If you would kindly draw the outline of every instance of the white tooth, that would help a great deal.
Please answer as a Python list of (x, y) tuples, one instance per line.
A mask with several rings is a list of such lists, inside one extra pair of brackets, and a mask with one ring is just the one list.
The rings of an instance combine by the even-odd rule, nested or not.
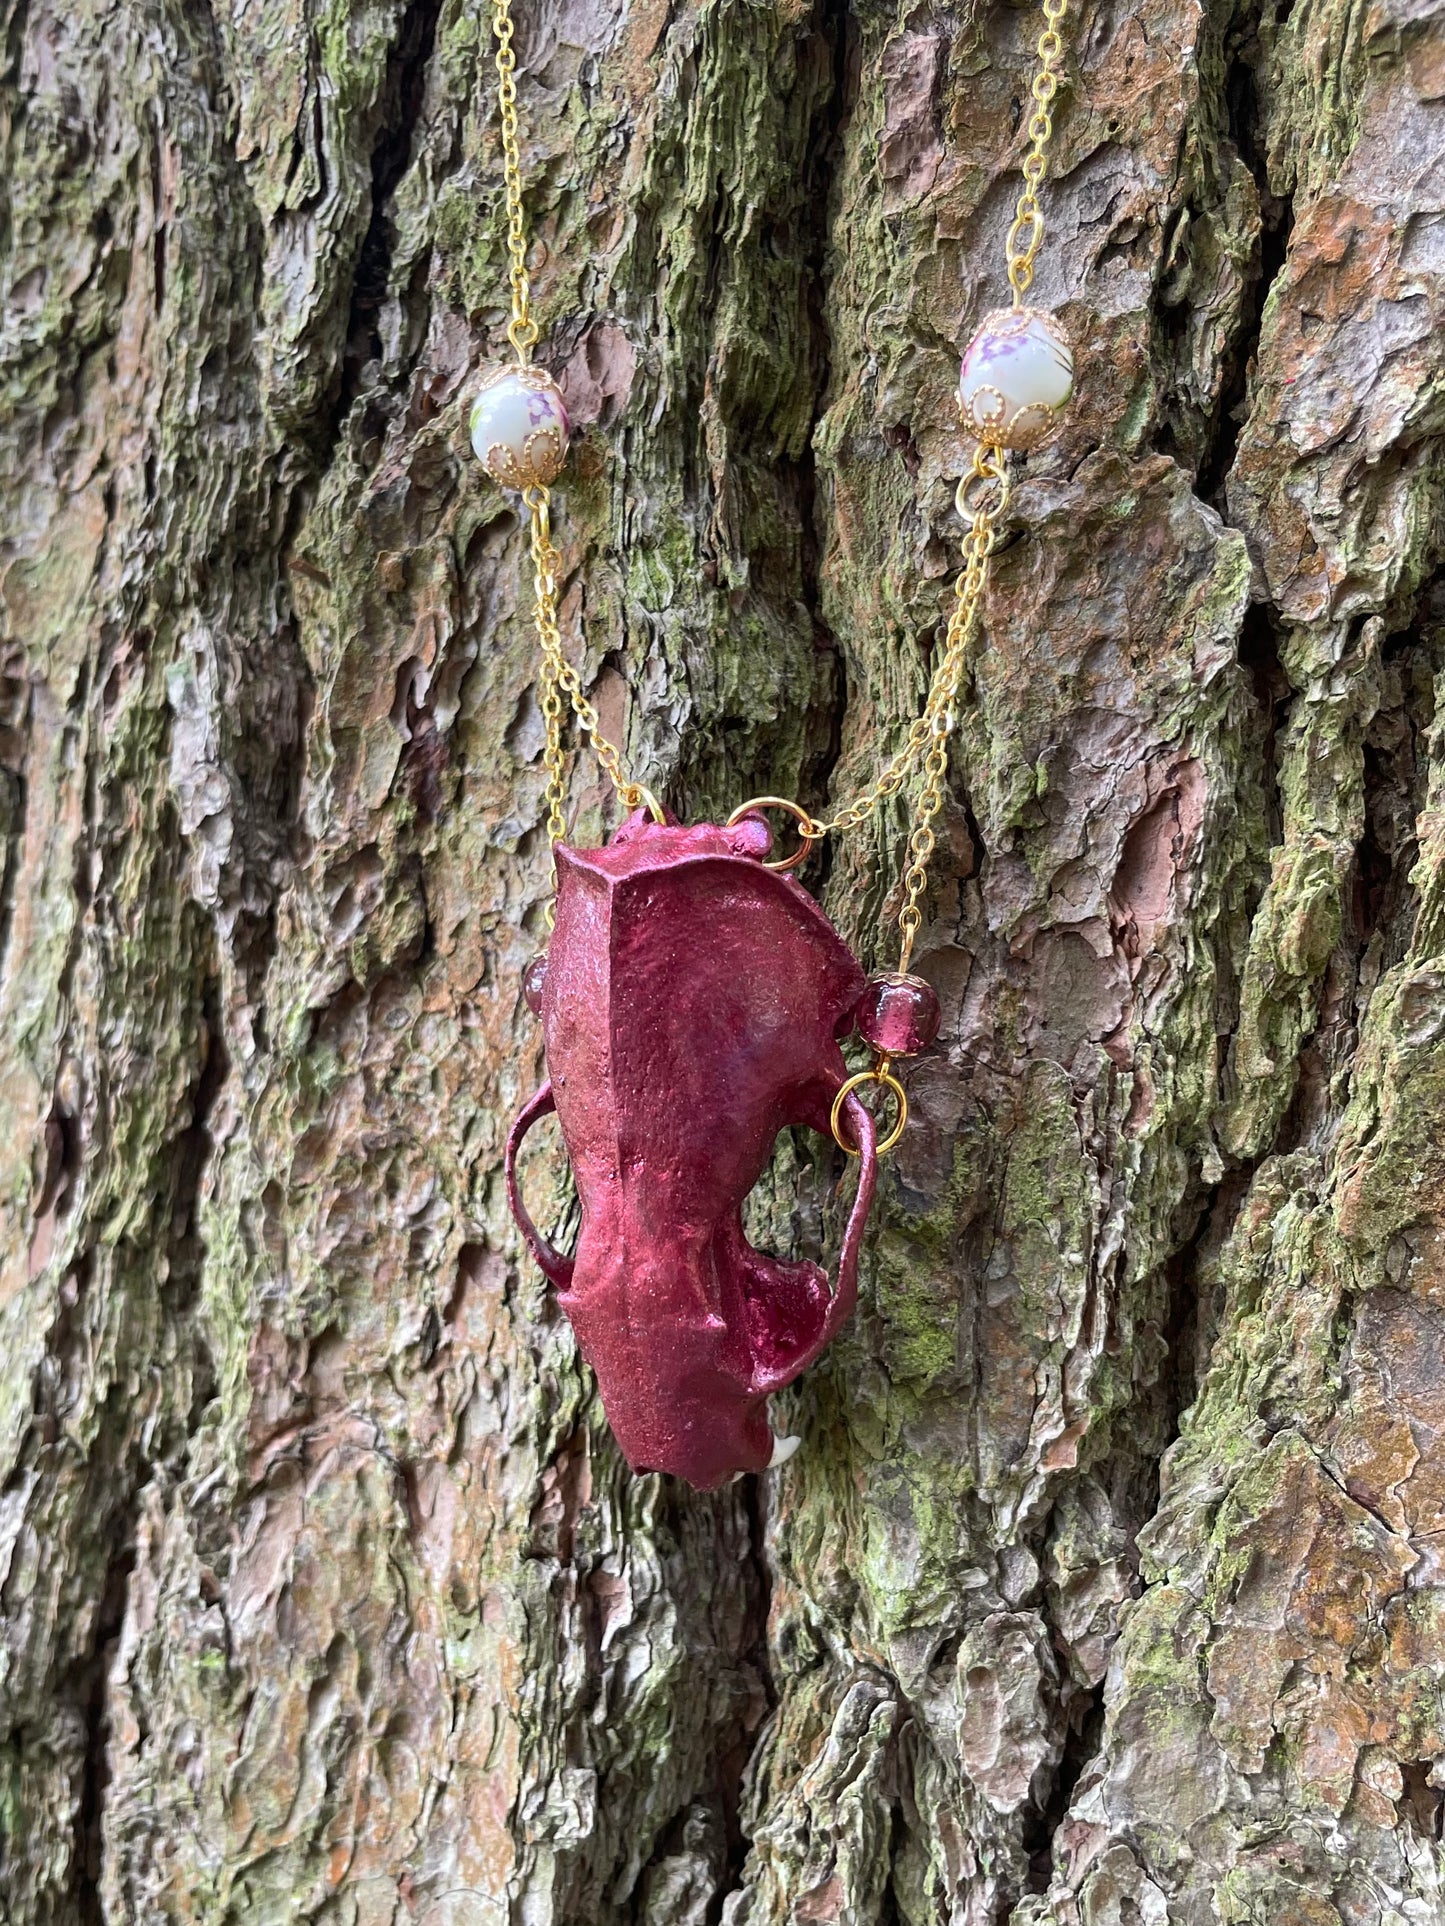
[(780, 1437), (774, 1432), (774, 1442), (769, 1468), (776, 1468), (786, 1463), (800, 1447), (802, 1441), (800, 1436), (794, 1435)]

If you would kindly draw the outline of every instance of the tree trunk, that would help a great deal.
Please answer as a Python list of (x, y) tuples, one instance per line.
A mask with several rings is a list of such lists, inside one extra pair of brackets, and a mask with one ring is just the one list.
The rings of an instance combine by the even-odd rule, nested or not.
[[(788, 1468), (705, 1497), (622, 1465), (566, 1322), (518, 1245), (499, 1180), (506, 1122), (541, 1074), (519, 973), (544, 939), (549, 867), (524, 531), (465, 445), (470, 377), (503, 347), (505, 270), (490, 33), (481, 0), (3, 0), (0, 485), (3, 1359), (0, 1386), (0, 1914), (11, 1926), (314, 1921), (343, 1926), (1427, 1926), (1445, 1913), (1445, 737), (1431, 729), (1445, 652), (1445, 14), (1438, 0), (1085, 0), (1073, 16), (1037, 294), (1076, 341), (1080, 393), (1066, 429), (1021, 473), (965, 694), (919, 965), (944, 998), (944, 1037), (909, 1075), (915, 1121), (888, 1167), (853, 1326), (778, 1412), (805, 1444)], [(692, 820), (764, 791), (845, 800), (917, 713), (959, 555), (957, 351), (1003, 284), (1037, 9), (823, 0), (519, 0), (519, 88), (543, 346), (582, 427), (561, 493), (568, 647), (640, 777)], [(866, 964), (889, 962), (904, 818), (896, 807), (805, 875)], [(754, 1203), (775, 1249), (818, 1253), (834, 1228), (832, 1159), (806, 1136), (782, 1153)], [(600, 840), (612, 811), (586, 761), (571, 771), (573, 835)], [(527, 1167), (533, 1207), (570, 1212), (556, 1138)]]

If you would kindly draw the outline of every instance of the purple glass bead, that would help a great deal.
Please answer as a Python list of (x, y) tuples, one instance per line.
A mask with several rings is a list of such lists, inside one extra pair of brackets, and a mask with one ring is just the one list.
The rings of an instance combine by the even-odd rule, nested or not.
[(534, 1015), (540, 1014), (547, 969), (547, 955), (543, 953), (533, 958), (525, 970), (522, 981), (523, 998)]
[(925, 1050), (937, 1037), (941, 1023), (941, 1007), (936, 993), (925, 980), (910, 974), (891, 973), (871, 977), (857, 1008), (857, 1028), (865, 1040), (876, 1050), (889, 1057), (911, 1057)]

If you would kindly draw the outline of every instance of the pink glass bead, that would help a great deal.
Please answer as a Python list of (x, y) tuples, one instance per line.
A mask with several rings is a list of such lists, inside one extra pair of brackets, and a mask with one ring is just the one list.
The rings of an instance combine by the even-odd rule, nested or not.
[(941, 1023), (941, 1007), (936, 993), (925, 980), (910, 974), (891, 973), (871, 978), (857, 1008), (857, 1029), (874, 1049), (889, 1057), (911, 1057), (925, 1050), (937, 1037)]
[(544, 953), (534, 957), (525, 970), (522, 981), (522, 989), (524, 1000), (534, 1015), (540, 1014), (547, 969), (547, 957)]

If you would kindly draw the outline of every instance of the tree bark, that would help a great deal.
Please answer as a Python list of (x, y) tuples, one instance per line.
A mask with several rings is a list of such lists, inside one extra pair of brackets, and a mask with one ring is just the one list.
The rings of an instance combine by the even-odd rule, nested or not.
[[(3, 0), (0, 339), (0, 1011), (0, 1916), (12, 1926), (177, 1921), (403, 1926), (1426, 1926), (1445, 1917), (1445, 745), (1434, 716), (1445, 663), (1445, 13), (1437, 0), (1084, 0), (1072, 17), (1037, 294), (1075, 339), (1080, 391), (1067, 427), (1021, 473), (968, 678), (919, 965), (945, 1001), (944, 1037), (909, 1076), (915, 1121), (889, 1166), (850, 1332), (779, 1406), (805, 1446), (786, 1469), (708, 1496), (624, 1469), (565, 1321), (517, 1244), (499, 1178), (506, 1122), (541, 1074), (519, 974), (544, 939), (549, 870), (524, 531), (466, 448), (469, 379), (503, 348), (505, 272), (491, 43), (478, 0)], [(543, 345), (581, 427), (561, 495), (568, 647), (641, 778), (692, 820), (764, 791), (843, 800), (865, 782), (919, 708), (961, 544), (952, 493), (968, 454), (950, 399), (961, 343), (999, 300), (1038, 15), (1032, 7), (825, 0), (519, 0), (519, 89)], [(866, 963), (888, 963), (904, 822), (900, 808), (804, 874)], [(832, 1229), (833, 1161), (812, 1138), (785, 1147), (753, 1203), (774, 1249), (818, 1253)], [(585, 760), (570, 771), (575, 838), (601, 839), (609, 800)], [(527, 1168), (533, 1205), (571, 1211), (556, 1139)]]

